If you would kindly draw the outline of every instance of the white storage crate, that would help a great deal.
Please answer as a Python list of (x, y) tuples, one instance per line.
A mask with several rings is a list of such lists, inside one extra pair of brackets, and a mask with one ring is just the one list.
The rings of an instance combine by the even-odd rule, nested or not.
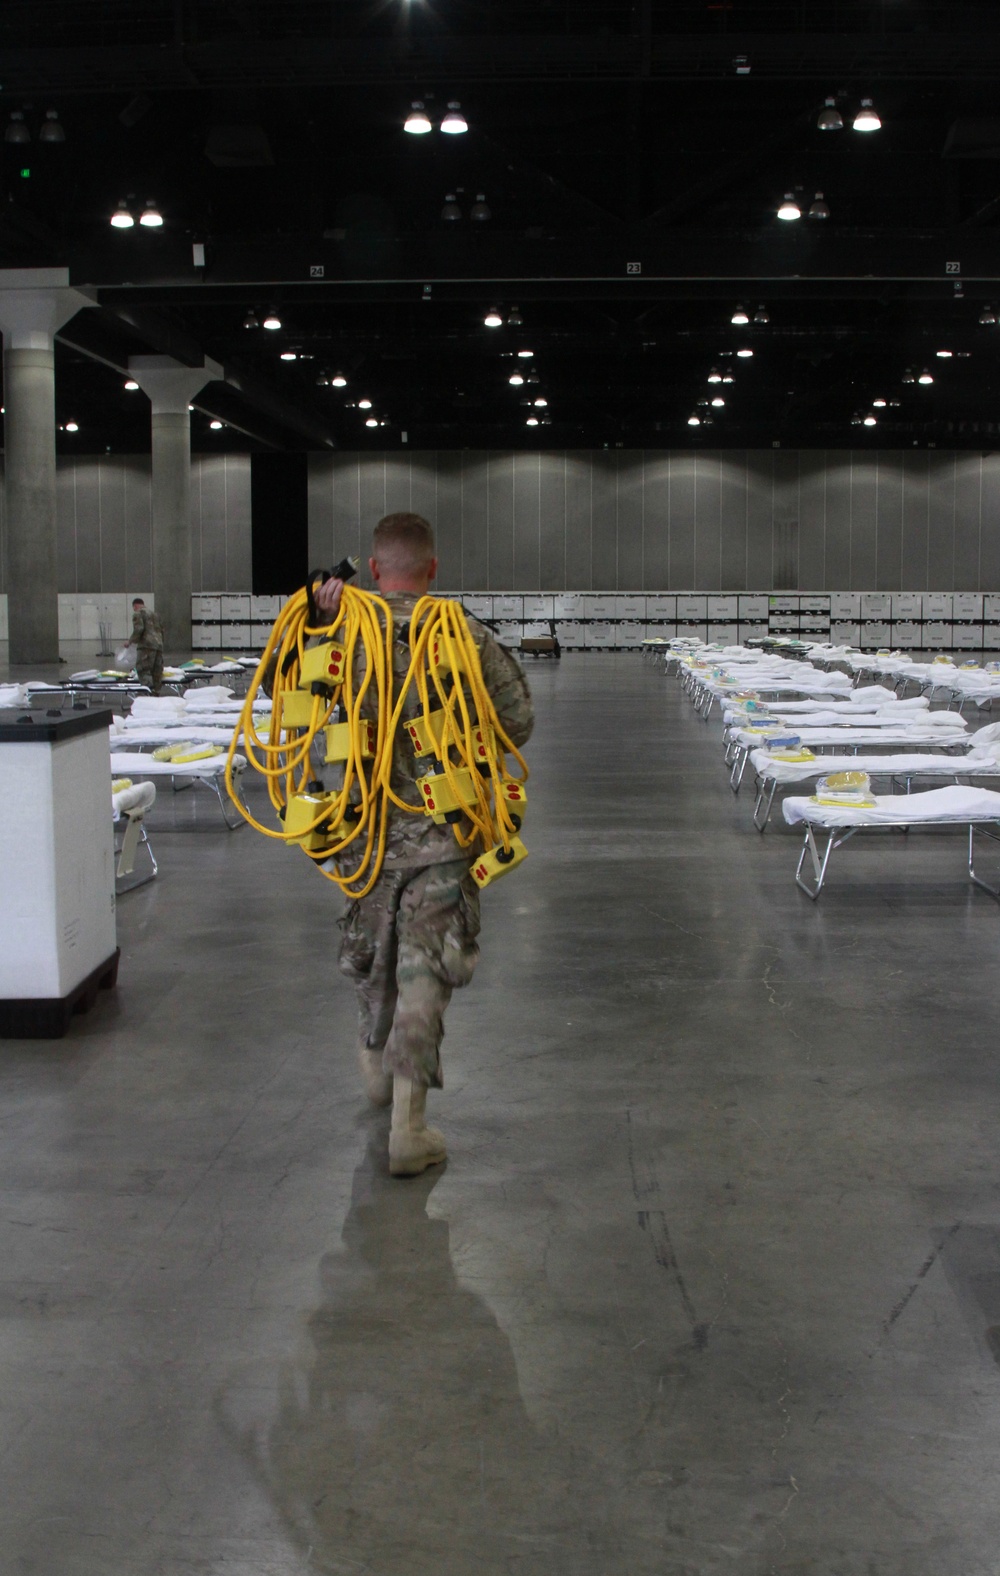
[(232, 622), (221, 626), (222, 636), (221, 650), (249, 650), (251, 641), (250, 624)]
[(252, 594), (250, 600), (250, 609), (251, 621), (267, 621), (270, 626), (278, 616), (285, 599), (278, 595), (260, 595)]
[(708, 623), (708, 642), (713, 643), (723, 643), (728, 646), (733, 646), (739, 644), (739, 632), (737, 623)]
[(984, 597), (984, 619), (988, 621), (993, 621), (1000, 622), (1000, 594), (986, 594)]
[[(523, 598), (523, 616), (525, 620), (547, 620), (554, 617), (553, 606), (554, 599), (552, 595), (536, 594), (525, 594)], [(548, 633), (547, 629), (544, 633)]]
[(861, 621), (887, 621), (891, 615), (892, 600), (890, 593), (879, 593), (867, 592), (861, 594)]
[(664, 621), (672, 623), (676, 622), (677, 616), (677, 596), (668, 594), (655, 594), (646, 596), (646, 616), (647, 622), (655, 622)]
[(499, 621), (516, 622), (520, 623), (523, 617), (523, 599), (521, 595), (504, 594), (493, 596), (493, 617)]
[(952, 618), (952, 593), (923, 593), (923, 619), (937, 622), (950, 622)]
[(958, 622), (980, 622), (983, 617), (983, 595), (979, 593), (964, 592), (953, 594), (953, 621)]
[(191, 618), (197, 622), (211, 622), (218, 623), (221, 619), (221, 594), (200, 593), (191, 595)]
[(922, 597), (920, 593), (912, 592), (892, 593), (892, 617), (894, 621), (904, 621), (908, 622), (919, 621), (922, 615)]
[(584, 617), (583, 606), (584, 606), (582, 593), (568, 593), (555, 594), (553, 598), (554, 610), (554, 617), (558, 620), (578, 621)]
[(677, 624), (663, 621), (647, 621), (644, 627), (644, 639), (656, 639), (668, 641), (674, 639), (677, 633)]
[(952, 641), (954, 649), (982, 651), (984, 642), (983, 627), (981, 623), (953, 624)]
[(914, 622), (895, 621), (892, 626), (892, 642), (894, 647), (904, 649), (918, 649), (920, 645), (921, 633), (921, 624)]
[(748, 622), (766, 620), (769, 612), (769, 595), (762, 593), (753, 593), (738, 595), (738, 615), (740, 622)]
[(193, 649), (209, 649), (215, 651), (222, 649), (220, 624), (199, 623), (192, 626), (192, 638), (191, 643)]
[(858, 647), (860, 639), (860, 626), (858, 622), (839, 621), (831, 623), (830, 636), (831, 644), (838, 646)]
[(861, 644), (863, 648), (879, 649), (890, 645), (891, 635), (891, 630), (888, 622), (871, 620), (861, 622)]
[(814, 615), (800, 614), (799, 625), (799, 632), (804, 635), (824, 635), (828, 633), (830, 626), (830, 618), (828, 613)]
[(614, 624), (607, 622), (591, 621), (586, 626), (586, 649), (597, 648), (613, 648), (616, 642), (617, 628)]
[(584, 649), (586, 624), (579, 620), (556, 620), (556, 636), (562, 648), (569, 649)]
[(698, 624), (691, 621), (677, 624), (677, 638), (699, 640), (707, 643), (708, 635), (708, 626), (704, 623)]
[(520, 628), (520, 636), (522, 640), (527, 639), (548, 638), (551, 634), (549, 621), (537, 620), (532, 622), (525, 622)]
[(617, 649), (636, 649), (640, 646), (645, 635), (645, 625), (639, 622), (630, 620), (619, 622), (613, 626), (615, 633), (614, 643)]
[(831, 620), (856, 622), (860, 620), (860, 593), (852, 592), (831, 592), (830, 597)]
[(8, 604), (7, 593), (0, 594), (0, 640), (5, 641), (9, 639), (8, 610)]
[(607, 593), (583, 593), (583, 616), (587, 621), (604, 622), (610, 622), (615, 616), (615, 596)]
[(250, 612), (250, 593), (229, 593), (220, 595), (220, 614), (223, 621), (230, 621), (249, 622)]
[(503, 645), (513, 650), (519, 647), (522, 634), (522, 625), (520, 621), (511, 620), (501, 621), (497, 620), (495, 624), (495, 631), (496, 637)]
[(800, 596), (800, 613), (816, 615), (823, 615), (829, 618), (830, 612), (830, 597), (829, 593), (803, 592)]
[(800, 597), (796, 594), (771, 594), (769, 598), (769, 617), (778, 614), (786, 615), (799, 612), (800, 606)]
[(258, 622), (251, 622), (250, 629), (250, 640), (251, 648), (255, 651), (262, 651), (270, 638), (273, 626), (272, 621), (262, 621)]
[(698, 621), (703, 623), (707, 622), (707, 595), (677, 595), (677, 622)]
[(925, 621), (922, 627), (922, 649), (949, 649), (953, 646), (951, 622), (935, 621)]
[(491, 595), (479, 593), (471, 594), (463, 593), (461, 597), (462, 606), (466, 612), (479, 619), (491, 619), (493, 615), (493, 599)]
[(738, 626), (738, 636), (740, 644), (745, 644), (750, 639), (755, 639), (768, 635), (768, 622), (759, 620), (754, 622), (742, 621)]
[(709, 622), (735, 622), (738, 617), (738, 606), (739, 598), (735, 595), (708, 595), (707, 600), (707, 617)]
[(620, 622), (644, 622), (646, 618), (646, 600), (645, 595), (617, 595), (614, 600), (615, 617)]

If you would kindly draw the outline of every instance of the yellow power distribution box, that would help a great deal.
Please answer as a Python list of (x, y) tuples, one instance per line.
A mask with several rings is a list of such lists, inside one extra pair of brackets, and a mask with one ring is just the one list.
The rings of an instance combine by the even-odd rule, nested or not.
[(510, 839), (510, 850), (508, 854), (504, 854), (503, 846), (499, 845), (478, 858), (471, 867), (471, 873), (478, 886), (483, 888), (511, 871), (527, 858), (529, 852), (519, 837), (515, 836)]
[(474, 758), (477, 763), (488, 764), (491, 757), (495, 752), (495, 739), (493, 731), (489, 726), (480, 724), (474, 727), (472, 734), (474, 750)]
[(296, 794), (288, 800), (284, 818), (284, 830), (289, 841), (314, 852), (321, 851), (327, 847), (331, 840), (327, 823), (323, 822), (313, 828), (313, 824), (324, 809), (331, 812), (336, 797), (328, 792)]
[(404, 725), (413, 745), (414, 753), (419, 757), (434, 754), (440, 754), (440, 746), (446, 713), (444, 709), (439, 709), (430, 713), (428, 717), (420, 717)]
[(527, 798), (525, 784), (515, 779), (507, 778), (502, 780), (500, 787), (501, 797), (511, 812), (517, 828), (522, 824), (526, 806)]
[[(431, 668), (440, 674), (453, 672), (452, 663), (446, 644), (440, 632), (436, 632), (431, 635), (427, 650), (428, 663)], [(464, 672), (459, 657), (456, 653), (456, 671), (460, 674)]]
[(303, 655), (298, 683), (299, 689), (309, 689), (313, 682), (318, 682), (330, 687), (334, 687), (342, 682), (344, 676), (346, 655), (345, 648), (336, 641), (328, 641), (306, 650)]
[(456, 795), (447, 777), (443, 774), (430, 774), (417, 779), (417, 786), (423, 799), (425, 811), (437, 824), (444, 824), (448, 816), (463, 811), (476, 803), (476, 791), (472, 772), (465, 768), (458, 768), (453, 775), (457, 780), (461, 797)]
[(314, 697), (310, 692), (303, 690), (289, 690), (282, 693), (280, 704), (280, 727), (285, 728), (306, 728), (312, 724), (314, 703), (318, 703), (317, 718), (321, 720), (329, 704), (321, 697)]
[[(325, 763), (347, 762), (350, 753), (352, 732), (351, 724), (345, 722), (327, 726), (324, 731), (326, 743)], [(362, 719), (359, 724), (360, 755), (362, 759), (370, 759), (374, 757), (376, 744), (376, 723), (369, 719)]]

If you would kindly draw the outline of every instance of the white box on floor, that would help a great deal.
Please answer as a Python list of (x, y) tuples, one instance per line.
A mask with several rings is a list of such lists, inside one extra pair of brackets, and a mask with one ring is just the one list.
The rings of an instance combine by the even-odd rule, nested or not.
[(981, 622), (983, 617), (983, 595), (979, 593), (964, 592), (953, 594), (953, 621), (958, 622)]
[(897, 621), (892, 624), (892, 644), (894, 648), (909, 649), (919, 649), (921, 636), (921, 624), (914, 622), (907, 622)]
[(839, 646), (857, 647), (860, 640), (860, 625), (856, 622), (839, 621), (831, 623), (830, 638), (831, 644)]
[(709, 622), (736, 622), (738, 617), (738, 605), (739, 599), (737, 595), (708, 595), (707, 600), (707, 617)]
[(192, 649), (209, 649), (215, 651), (222, 649), (221, 632), (221, 624), (215, 624), (201, 623), (192, 625)]
[(221, 594), (207, 593), (192, 594), (191, 603), (191, 614), (192, 620), (200, 622), (219, 622), (221, 618)]
[(252, 594), (250, 600), (250, 610), (251, 622), (258, 621), (267, 621), (271, 625), (279, 614), (285, 599), (278, 595), (264, 594)]
[[(547, 620), (553, 618), (554, 614), (553, 607), (554, 597), (549, 594), (525, 594), (523, 598), (523, 616), (525, 620)], [(548, 633), (547, 629), (544, 633)]]
[(463, 607), (466, 612), (479, 619), (491, 619), (493, 615), (493, 597), (488, 594), (477, 593), (473, 594), (463, 593), (461, 599)]
[(890, 593), (880, 593), (868, 592), (861, 594), (861, 616), (862, 622), (866, 621), (888, 620), (891, 615), (892, 600)]
[(707, 622), (707, 595), (686, 594), (677, 596), (677, 616), (678, 622), (686, 621)]
[(766, 620), (769, 612), (769, 595), (762, 593), (738, 594), (738, 614), (740, 622), (746, 622)]
[(58, 636), (60, 640), (76, 640), (80, 639), (79, 616), (76, 595), (59, 593), (58, 598)]
[(830, 605), (831, 619), (835, 621), (845, 621), (856, 622), (860, 620), (860, 593), (854, 592), (830, 592)]
[(615, 617), (620, 622), (626, 622), (633, 621), (644, 622), (646, 618), (646, 599), (644, 595), (617, 595), (614, 600)]
[(110, 811), (107, 727), (111, 713), (97, 710), (19, 724), (17, 712), (0, 713), (0, 777), (4, 784), (5, 815), (0, 822), (0, 888), (4, 896), (4, 944), (0, 952), (0, 1012), (3, 1034), (53, 1037), (53, 1030), (18, 1024), (20, 1015), (35, 1013), (40, 1026), (46, 1019), (46, 1005), (62, 1001), (102, 966), (112, 964), (116, 953), (113, 824)]
[(603, 648), (608, 649), (613, 648), (616, 642), (617, 627), (609, 622), (599, 622), (595, 621), (587, 623), (586, 630), (586, 649)]
[(249, 650), (251, 636), (249, 623), (234, 623), (221, 625), (223, 650)]
[(584, 616), (583, 609), (583, 597), (581, 593), (571, 593), (567, 592), (553, 595), (554, 617), (558, 620), (563, 619), (573, 621), (581, 620)]
[(243, 622), (248, 622), (250, 615), (250, 593), (229, 593), (220, 595), (220, 609), (221, 619)]
[(981, 651), (983, 647), (983, 625), (970, 623), (960, 624), (955, 623), (953, 627), (952, 636), (954, 649), (971, 650)]
[(940, 622), (950, 622), (952, 618), (952, 593), (923, 593), (923, 616), (925, 620)]
[(493, 617), (498, 620), (520, 622), (523, 617), (523, 598), (519, 595), (503, 594), (493, 596)]
[(739, 638), (738, 624), (734, 623), (708, 623), (708, 642), (713, 643), (722, 643), (729, 647), (738, 644)]
[[(664, 621), (675, 622), (677, 615), (677, 596), (668, 594), (659, 593), (646, 596), (646, 622)], [(1000, 620), (1000, 612), (997, 619)]]
[(922, 627), (922, 649), (951, 649), (953, 644), (951, 622), (935, 621), (925, 621)]
[(922, 614), (922, 594), (915, 592), (900, 592), (892, 594), (892, 617), (894, 621), (920, 621)]
[(585, 645), (585, 637), (586, 625), (580, 620), (556, 620), (556, 636), (561, 646), (567, 649), (583, 649)]
[(645, 637), (645, 628), (644, 624), (631, 620), (619, 622), (613, 626), (615, 633), (614, 644), (618, 650), (637, 649)]

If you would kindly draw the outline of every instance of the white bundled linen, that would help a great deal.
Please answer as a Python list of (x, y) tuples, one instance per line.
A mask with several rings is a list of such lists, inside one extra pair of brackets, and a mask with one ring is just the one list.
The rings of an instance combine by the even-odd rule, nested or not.
[(915, 794), (876, 796), (874, 805), (865, 807), (822, 805), (814, 803), (810, 798), (790, 797), (783, 802), (782, 810), (785, 821), (790, 825), (803, 823), (828, 829), (857, 826), (1000, 822), (1000, 792), (954, 785)]
[(136, 717), (142, 717), (149, 721), (164, 721), (171, 717), (182, 717), (186, 711), (185, 702), (179, 697), (172, 696), (156, 697), (142, 694), (135, 696), (130, 713)]
[(136, 726), (127, 725), (120, 731), (111, 732), (111, 745), (128, 749), (137, 745), (152, 746), (175, 745), (183, 741), (190, 741), (193, 748), (211, 743), (227, 746), (231, 742), (233, 729), (224, 727), (189, 723), (182, 727), (166, 728), (143, 724)]
[(822, 756), (809, 761), (788, 761), (777, 759), (766, 750), (758, 749), (751, 752), (750, 763), (759, 778), (782, 786), (802, 783), (840, 771), (864, 771), (872, 775), (908, 777), (919, 775), (958, 776), (979, 776), (1000, 775), (1000, 762), (991, 756), (956, 756), (920, 754)]
[(113, 819), (116, 823), (123, 814), (138, 810), (144, 812), (152, 807), (156, 798), (155, 785), (149, 782), (134, 783), (112, 794)]
[[(924, 727), (916, 724), (911, 727), (900, 727), (898, 731), (888, 728), (869, 727), (843, 728), (799, 728), (790, 729), (803, 745), (811, 747), (838, 747), (848, 741), (852, 744), (885, 744), (906, 746), (936, 746), (967, 745), (969, 736), (960, 730), (937, 727)], [(760, 749), (766, 743), (760, 734), (743, 729), (735, 729), (731, 736), (742, 750)]]
[(189, 710), (211, 709), (219, 705), (225, 705), (233, 699), (233, 689), (219, 685), (207, 685), (198, 687), (188, 687), (183, 694), (183, 700)]
[[(762, 719), (766, 726), (769, 717), (792, 732), (800, 733), (811, 728), (838, 727), (851, 732), (861, 729), (921, 727), (940, 728), (946, 731), (962, 731), (968, 722), (959, 713), (946, 711), (897, 714), (894, 710), (881, 710), (876, 712), (859, 714), (846, 707), (836, 711), (831, 709), (788, 715), (783, 708), (769, 708), (767, 717)], [(726, 721), (736, 720), (735, 712), (730, 718), (728, 709), (724, 716)]]
[(23, 707), (28, 703), (28, 686), (23, 684), (0, 684), (0, 709)]

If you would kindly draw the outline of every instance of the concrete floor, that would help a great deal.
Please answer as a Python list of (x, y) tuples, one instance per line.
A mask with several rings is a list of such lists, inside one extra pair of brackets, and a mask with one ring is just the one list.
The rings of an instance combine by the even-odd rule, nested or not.
[(448, 1167), (408, 1183), (387, 1178), (385, 1116), (367, 1110), (355, 1080), (351, 991), (335, 970), (337, 897), (299, 858), (247, 831), (226, 834), (210, 797), (162, 795), (154, 819), (160, 879), (120, 902), (121, 985), (62, 1042), (0, 1044), (3, 1163), (0, 1448), (5, 1485), (0, 1570), (25, 1576), (779, 1576), (995, 1576), (1000, 1568), (1000, 1206), (997, 905), (966, 882), (960, 834), (883, 835), (848, 847), (816, 907), (793, 887), (797, 839), (778, 824), (761, 839), (725, 782), (716, 726), (697, 722), (676, 684), (633, 655), (591, 654), (530, 668), (538, 705), (526, 867), (484, 895), (484, 953), (475, 984), (454, 998), (445, 1045), (446, 1090), (431, 1101), (451, 1144)]

